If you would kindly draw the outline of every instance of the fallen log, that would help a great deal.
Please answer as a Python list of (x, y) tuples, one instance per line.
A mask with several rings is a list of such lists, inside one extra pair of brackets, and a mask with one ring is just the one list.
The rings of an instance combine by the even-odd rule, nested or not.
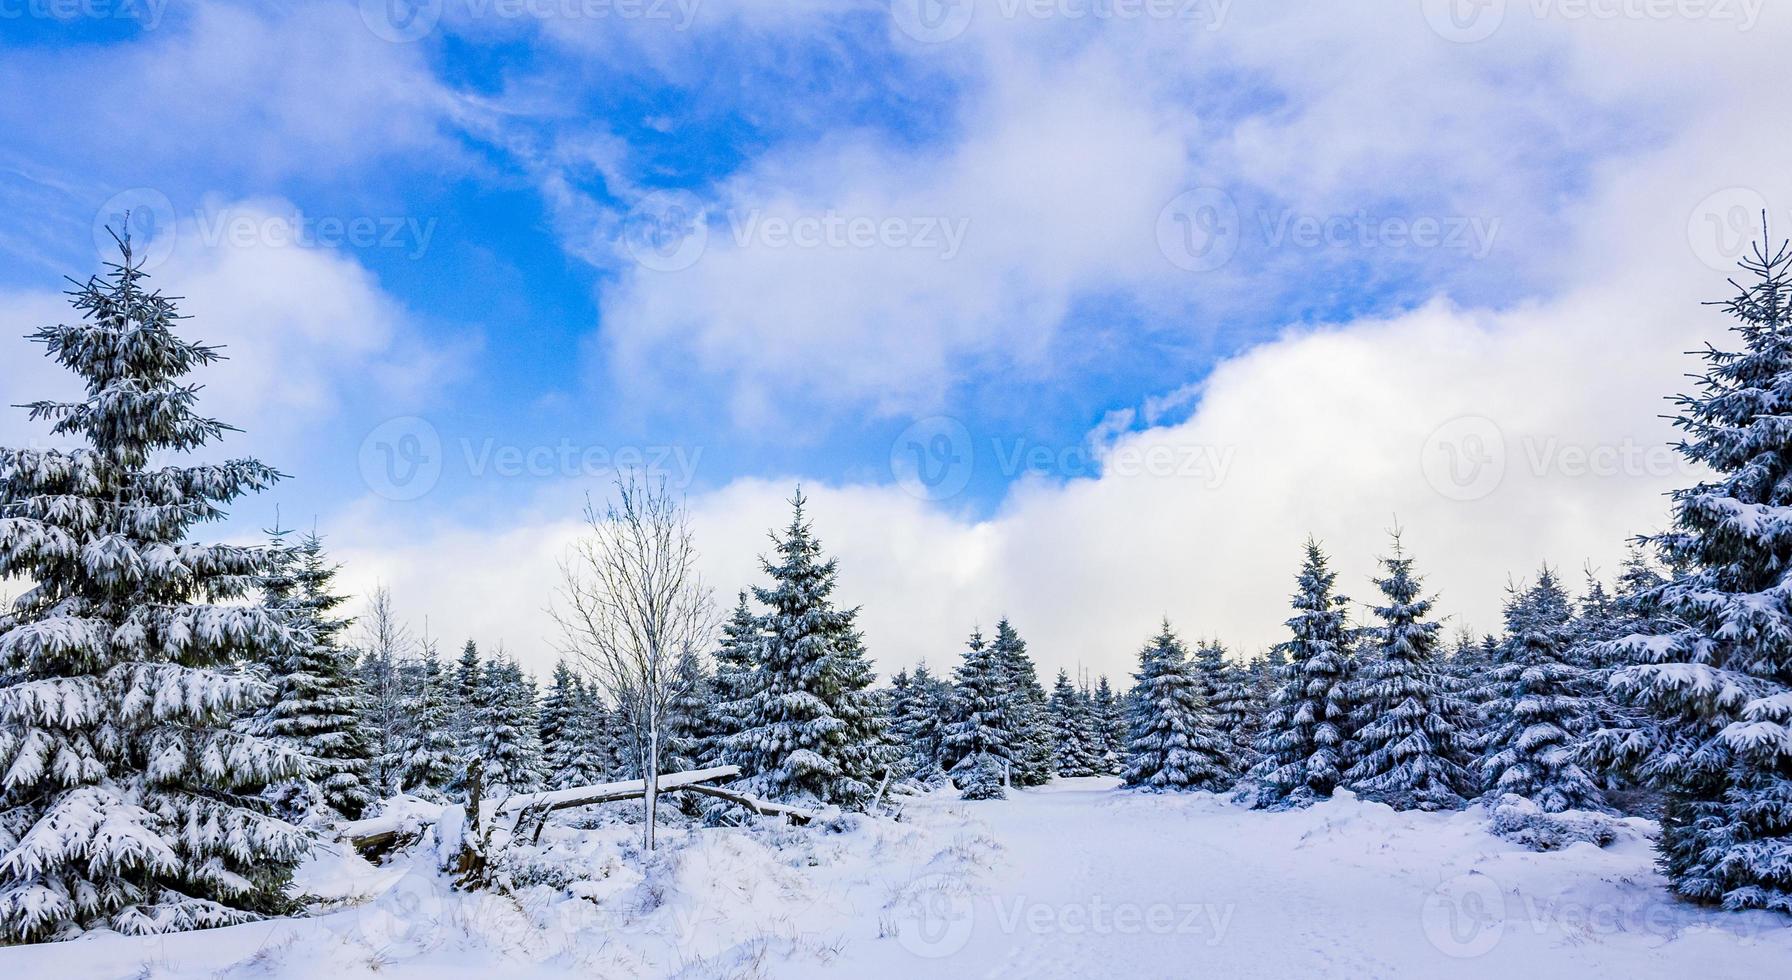
[[(513, 795), (495, 806), (484, 808), (484, 812), (501, 814), (540, 809), (549, 811), (643, 797), (646, 792), (646, 780), (627, 780), (541, 793)], [(675, 791), (712, 780), (731, 778), (739, 774), (739, 766), (726, 765), (680, 773), (660, 775), (657, 785), (660, 792)]]
[(802, 808), (758, 799), (743, 793), (708, 785), (692, 784), (678, 787), (679, 790), (722, 799), (739, 805), (761, 815), (787, 817), (795, 824), (806, 825), (816, 818), (817, 814)]
[[(641, 798), (646, 794), (646, 781), (637, 779), (545, 792), (513, 795), (501, 801), (483, 803), (479, 808), (482, 822), (506, 814), (548, 813), (557, 810)], [(739, 774), (738, 766), (728, 765), (661, 776), (658, 781), (659, 792), (693, 792), (733, 802), (760, 815), (788, 817), (795, 824), (808, 824), (817, 814), (802, 808), (758, 799), (741, 792), (708, 785), (711, 781), (731, 778)], [(437, 808), (432, 816), (413, 809), (403, 813), (352, 822), (342, 827), (341, 836), (359, 851), (375, 854), (391, 849), (408, 833), (417, 833), (439, 821), (444, 808)]]

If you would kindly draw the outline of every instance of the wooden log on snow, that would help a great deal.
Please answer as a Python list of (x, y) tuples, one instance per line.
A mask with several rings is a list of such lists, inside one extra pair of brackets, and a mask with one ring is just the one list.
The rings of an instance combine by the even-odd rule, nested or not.
[[(542, 810), (548, 811), (644, 797), (646, 792), (646, 780), (628, 780), (548, 792), (513, 795), (488, 811), (500, 814)], [(739, 766), (727, 765), (680, 773), (660, 775), (657, 786), (661, 793), (688, 788), (708, 781), (732, 778), (740, 773)]]
[(794, 824), (807, 825), (818, 815), (803, 808), (758, 799), (746, 794), (714, 786), (699, 784), (688, 784), (676, 788), (681, 791), (690, 792), (722, 799), (739, 805), (761, 815), (789, 817)]
[[(575, 807), (642, 798), (646, 793), (646, 781), (636, 779), (537, 793), (513, 795), (501, 801), (482, 803), (480, 816), (486, 821), (505, 814), (540, 813)], [(378, 853), (396, 845), (404, 833), (432, 825), (433, 819), (417, 820), (414, 811), (409, 820), (401, 816), (384, 816), (353, 822), (343, 827), (342, 837), (360, 851)], [(688, 790), (710, 781), (728, 779), (740, 774), (738, 766), (726, 765), (699, 770), (663, 775), (658, 780), (659, 792)], [(763, 801), (751, 801), (757, 807), (778, 807)], [(736, 793), (729, 797), (747, 801), (752, 798)]]

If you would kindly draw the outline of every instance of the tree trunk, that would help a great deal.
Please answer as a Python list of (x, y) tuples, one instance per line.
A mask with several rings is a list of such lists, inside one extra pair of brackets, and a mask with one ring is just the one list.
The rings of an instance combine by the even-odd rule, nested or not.
[(659, 762), (659, 722), (657, 708), (650, 705), (648, 712), (649, 717), (647, 755), (643, 768), (644, 796), (644, 849), (650, 853), (655, 849), (655, 829), (657, 817)]

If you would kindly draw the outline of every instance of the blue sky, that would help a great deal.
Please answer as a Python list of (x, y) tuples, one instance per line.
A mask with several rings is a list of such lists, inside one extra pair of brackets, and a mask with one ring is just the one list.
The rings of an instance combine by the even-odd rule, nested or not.
[[(1118, 472), (1099, 452), (1231, 420), (1212, 444), (1248, 461), (1288, 440), (1241, 420), (1309, 394), (1318, 382), (1271, 378), (1231, 415), (1212, 387), (1290, 347), (1437, 328), (1432, 354), (1487, 343), (1508, 356), (1522, 343), (1500, 339), (1618, 279), (1595, 258), (1634, 236), (1613, 189), (1661, 168), (1672, 217), (1640, 240), (1672, 239), (1663, 273), (1691, 290), (1712, 274), (1680, 229), (1706, 194), (1740, 185), (1772, 196), (1764, 166), (1668, 173), (1725, 73), (1709, 71), (1715, 50), (1765, 57), (1774, 33), (1755, 4), (1750, 21), (1585, 22), (1513, 4), (1488, 38), (1454, 36), (1428, 0), (1370, 14), (1194, 3), (1173, 16), (1071, 17), (1067, 5), (928, 8), (974, 13), (960, 34), (918, 38), (911, 4), (716, 1), (644, 8), (568, 3), (425, 2), (412, 22), (384, 3), (93, 3), (79, 17), (38, 17), (19, 4), (0, 23), (0, 285), (17, 318), (42, 309), (62, 277), (95, 271), (94, 222), (126, 203), (174, 219), (163, 279), (226, 323), (194, 319), (194, 336), (225, 339), (258, 366), (212, 382), (251, 434), (242, 441), (295, 477), (288, 486), (238, 511), (242, 521), (314, 514), (378, 579), (409, 585), (423, 614), (463, 627), (414, 551), (442, 535), (470, 548), (554, 524), (597, 479), (574, 471), (493, 477), (494, 452), (682, 459), (683, 487), (728, 529), (775, 522), (757, 500), (798, 480), (842, 495), (833, 539), (876, 562), (933, 525), (946, 552), (980, 536), (1059, 536), (1062, 526), (1012, 527), (1029, 508), (1095, 491)], [(1256, 517), (1276, 530), (1257, 573), (1275, 604), (1297, 524), (1333, 524), (1364, 567), (1391, 516), (1428, 516), (1434, 500), (1418, 463), (1393, 470), (1357, 456), (1310, 492), (1373, 517), (1322, 522), (1309, 505)], [(1622, 410), (1585, 412), (1587, 431), (1507, 407), (1513, 379), (1488, 370), (1474, 405), (1424, 403), (1414, 440), (1463, 414), (1606, 445), (1677, 376), (1670, 355), (1624, 378)], [(416, 416), (440, 442), (441, 477), (417, 498), (395, 499), (368, 477), (369, 436)], [(908, 660), (1006, 609), (1032, 609), (1041, 590), (1014, 580), (967, 597), (920, 643), (888, 639)], [(1376, 410), (1439, 385), (1436, 362), (1331, 377)], [(1256, 642), (1272, 639), (1279, 617), (1259, 602), (1244, 614), (1147, 589), (1151, 602)], [(1577, 564), (1631, 528), (1602, 525), (1555, 555), (1537, 531), (1471, 586), (1548, 561)], [(919, 492), (896, 458), (968, 446), (975, 464)], [(1089, 567), (1125, 560), (1077, 551), (1154, 535), (1144, 513), (1136, 522), (1046, 552)], [(1613, 524), (1651, 515), (1663, 473), (1625, 487)], [(1309, 425), (1350, 435), (1402, 429), (1321, 406)], [(1700, 66), (1700, 80), (1664, 94), (1643, 68), (1651, 60)], [(1429, 523), (1437, 541), (1491, 518), (1456, 509)], [(540, 624), (485, 618), (463, 625), (542, 641)], [(1237, 523), (1236, 508), (1185, 484), (1206, 520)], [(716, 570), (726, 592), (750, 571), (750, 549)], [(1617, 484), (1582, 481), (1597, 498), (1545, 523), (1571, 525)], [(848, 502), (886, 496), (905, 516), (874, 517)], [(0, 376), (9, 387), (48, 382), (16, 366)], [(1504, 516), (1536, 511), (1507, 486)]]

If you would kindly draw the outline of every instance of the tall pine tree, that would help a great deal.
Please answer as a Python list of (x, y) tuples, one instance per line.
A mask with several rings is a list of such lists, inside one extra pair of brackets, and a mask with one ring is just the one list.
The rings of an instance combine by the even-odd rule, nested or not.
[(405, 724), (399, 740), (400, 761), (398, 768), (401, 790), (427, 798), (442, 798), (465, 766), (453, 733), (452, 680), (443, 667), (433, 640), (425, 639), (422, 656), (404, 665), (401, 670)]
[(1006, 712), (1014, 736), (1013, 781), (1019, 786), (1038, 786), (1050, 781), (1054, 770), (1053, 741), (1050, 720), (1047, 714), (1047, 695), (1038, 677), (1036, 666), (1026, 650), (1026, 643), (1005, 617), (998, 624), (991, 647), (995, 657), (1008, 678), (1006, 686), (1008, 701)]
[(1136, 684), (1129, 701), (1129, 735), (1125, 784), (1156, 791), (1197, 789), (1219, 791), (1231, 786), (1227, 741), (1214, 726), (1210, 710), (1202, 696), (1199, 678), (1186, 650), (1165, 619), (1159, 634), (1142, 650)]
[(761, 621), (751, 610), (747, 593), (743, 590), (738, 595), (736, 606), (722, 626), (722, 637), (714, 656), (715, 664), (711, 687), (706, 739), (702, 752), (704, 765), (718, 765), (735, 761), (728, 749), (729, 741), (746, 728), (746, 718), (754, 688), (762, 639)]
[(471, 733), (483, 763), (483, 777), (487, 794), (502, 795), (531, 792), (540, 788), (543, 764), (539, 730), (539, 715), (534, 688), (513, 659), (495, 659), (487, 660), (477, 692), (479, 710)]
[(1456, 724), (1463, 714), (1437, 661), (1439, 623), (1427, 620), (1434, 601), (1421, 595), (1421, 580), (1412, 572), (1413, 560), (1403, 552), (1396, 533), (1391, 556), (1381, 560), (1386, 574), (1374, 580), (1384, 599), (1374, 610), (1378, 622), (1369, 632), (1371, 644), (1350, 684), (1349, 700), (1354, 712), (1359, 759), (1345, 778), (1360, 795), (1402, 809), (1436, 810), (1457, 808), (1476, 791), (1476, 781), (1464, 767), (1470, 750)]
[(773, 798), (859, 806), (869, 801), (885, 765), (883, 718), (870, 687), (874, 679), (855, 623), (857, 609), (837, 610), (832, 599), (838, 571), (835, 559), (822, 559), (822, 549), (804, 512), (806, 501), (799, 491), (792, 500), (793, 516), (782, 537), (773, 537), (778, 561), (762, 560), (763, 569), (774, 581), (770, 588), (755, 588), (756, 599), (767, 609), (749, 696), (743, 714), (745, 728), (728, 740), (728, 752), (743, 765), (752, 786)]
[(1057, 676), (1049, 704), (1049, 711), (1054, 737), (1055, 774), (1065, 777), (1079, 777), (1100, 775), (1102, 763), (1099, 734), (1089, 699), (1074, 687), (1067, 671), (1061, 669)]
[(278, 613), (248, 599), (250, 586), (268, 569), (265, 550), (192, 541), (194, 525), (222, 519), (226, 503), (274, 484), (280, 474), (251, 458), (178, 466), (179, 456), (215, 442), (231, 427), (195, 412), (199, 387), (182, 379), (221, 355), (173, 333), (179, 315), (172, 299), (150, 290), (127, 238), (119, 262), (72, 293), (79, 321), (40, 328), (33, 336), (57, 363), (83, 378), (86, 395), (76, 402), (32, 402), (29, 416), (87, 444), (77, 449), (0, 448), (0, 576), (33, 582), (0, 623), (0, 770), (7, 772), (0, 821), (0, 934), (16, 942), (68, 937), (91, 927), (141, 934), (233, 924), (282, 907), (291, 869), (309, 845), (300, 830), (271, 816), (258, 795), (266, 785), (302, 774), (303, 757), (272, 741), (232, 729), (271, 694), (266, 685), (233, 669), (246, 662), (287, 655), (294, 640)]
[(1615, 644), (1632, 661), (1612, 678), (1613, 690), (1648, 721), (1642, 727), (1606, 733), (1592, 742), (1595, 756), (1665, 793), (1658, 844), (1661, 865), (1675, 891), (1691, 899), (1738, 908), (1792, 909), (1792, 598), (1785, 575), (1792, 562), (1792, 408), (1792, 253), (1784, 246), (1770, 253), (1765, 240), (1741, 266), (1750, 278), (1725, 308), (1734, 320), (1740, 351), (1707, 347), (1697, 393), (1679, 397), (1680, 453), (1715, 476), (1673, 494), (1673, 528), (1649, 540), (1675, 572), (1672, 579), (1649, 594), (1647, 605), (1662, 621)]
[(1327, 560), (1316, 541), (1309, 539), (1293, 602), (1295, 614), (1287, 623), (1294, 637), (1283, 646), (1288, 661), (1266, 718), (1260, 749), (1263, 760), (1258, 767), (1265, 792), (1259, 805), (1286, 803), (1301, 805), (1330, 796), (1341, 780), (1347, 764), (1346, 740), (1349, 735), (1349, 710), (1345, 687), (1351, 670), (1344, 597), (1334, 593), (1336, 574), (1328, 569)]
[(1547, 566), (1529, 589), (1517, 591), (1506, 607), (1507, 637), (1498, 649), (1489, 675), (1493, 696), (1486, 707), (1490, 719), (1480, 766), (1489, 793), (1515, 794), (1534, 801), (1547, 812), (1602, 807), (1603, 799), (1597, 783), (1580, 765), (1578, 753), (1582, 737), (1588, 734), (1593, 717), (1583, 692), (1583, 669), (1572, 661), (1573, 630), (1571, 601)]
[(979, 629), (970, 636), (964, 658), (954, 675), (953, 720), (947, 727), (943, 739), (943, 763), (965, 799), (1003, 799), (1010, 778), (1016, 739), (1007, 711), (1010, 703), (1005, 686), (1008, 679), (1008, 670), (992, 646), (986, 644)]
[(271, 788), (270, 795), (288, 819), (303, 819), (317, 802), (349, 820), (359, 817), (374, 798), (366, 777), (373, 755), (365, 730), (366, 701), (351, 651), (342, 646), (339, 638), (350, 622), (333, 614), (345, 600), (331, 591), (338, 567), (325, 558), (320, 537), (312, 532), (291, 547), (277, 534), (269, 551), (275, 566), (260, 582), (267, 607), (280, 612), (295, 641), (288, 654), (270, 662), (270, 678), (276, 693), (260, 716), (258, 731), (286, 741), (309, 759), (309, 776)]

